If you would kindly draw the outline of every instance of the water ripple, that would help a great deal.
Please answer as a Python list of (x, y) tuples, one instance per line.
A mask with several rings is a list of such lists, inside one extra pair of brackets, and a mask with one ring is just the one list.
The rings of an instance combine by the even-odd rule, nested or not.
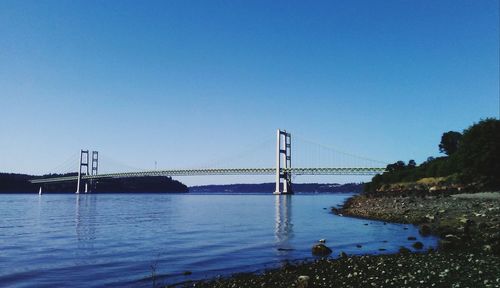
[[(338, 254), (341, 250), (350, 253), (380, 253), (379, 248), (386, 249), (385, 253), (396, 251), (408, 236), (416, 236), (426, 245), (435, 245), (435, 238), (420, 238), (415, 227), (402, 228), (407, 226), (335, 216), (328, 213), (323, 207), (337, 205), (346, 199), (347, 195), (296, 195), (292, 197), (267, 195), (219, 195), (143, 194), (47, 195), (1, 195), (0, 210), (3, 214), (0, 220), (0, 283), (6, 287), (105, 287), (151, 287), (153, 266), (158, 281), (167, 284), (237, 272), (258, 270), (264, 267), (275, 267), (283, 261), (310, 257), (310, 247), (317, 239), (326, 238), (328, 244)], [(184, 271), (191, 271), (192, 275), (184, 275)]]

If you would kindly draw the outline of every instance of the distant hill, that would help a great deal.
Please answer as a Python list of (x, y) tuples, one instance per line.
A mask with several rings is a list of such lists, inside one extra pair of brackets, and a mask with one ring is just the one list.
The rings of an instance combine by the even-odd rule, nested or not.
[[(187, 186), (180, 182), (172, 179), (171, 177), (156, 176), (154, 177), (138, 177), (114, 179), (99, 179), (95, 184), (92, 190), (93, 193), (118, 193), (122, 192), (129, 193), (157, 193), (188, 192)], [(76, 173), (60, 174), (53, 174), (41, 176), (36, 176), (24, 174), (0, 173), (0, 193), (36, 193), (41, 184), (32, 184), (28, 181), (35, 178), (48, 177), (76, 176)], [(74, 193), (76, 189), (76, 183), (72, 181), (68, 182), (52, 183), (43, 184), (43, 193)]]
[[(189, 187), (189, 192), (196, 193), (248, 193), (269, 193), (275, 191), (275, 183), (263, 183), (259, 184), (239, 184), (217, 185), (211, 185), (195, 186)], [(292, 184), (292, 188), (295, 193), (344, 193), (351, 192), (358, 193), (363, 191), (363, 183), (357, 183), (339, 184), (335, 183), (331, 184), (309, 183), (300, 183), (296, 184)]]

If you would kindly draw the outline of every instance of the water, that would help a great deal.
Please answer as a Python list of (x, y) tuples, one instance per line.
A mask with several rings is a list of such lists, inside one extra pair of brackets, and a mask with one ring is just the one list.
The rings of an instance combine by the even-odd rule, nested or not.
[[(112, 286), (121, 287), (151, 287), (153, 269), (157, 283), (170, 284), (239, 272), (250, 272), (266, 268), (276, 267), (286, 260), (312, 258), (310, 248), (318, 239), (325, 238), (336, 256), (341, 251), (351, 254), (366, 254), (389, 253), (397, 251), (401, 244), (409, 243), (407, 236), (415, 236), (427, 246), (435, 246), (436, 238), (420, 238), (415, 227), (410, 225), (388, 224), (381, 222), (336, 216), (329, 213), (328, 207), (340, 204), (350, 195), (297, 195), (291, 196), (255, 195), (130, 194), (48, 195), (32, 195), (12, 194), (0, 196), (0, 287), (92, 287)], [(192, 271), (192, 275), (182, 275), (186, 271)], [(361, 244), (363, 248), (357, 248), (355, 244)]]

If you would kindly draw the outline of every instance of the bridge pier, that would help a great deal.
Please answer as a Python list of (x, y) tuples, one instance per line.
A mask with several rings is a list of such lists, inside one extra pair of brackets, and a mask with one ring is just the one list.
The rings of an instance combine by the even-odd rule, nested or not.
[[(277, 132), (276, 160), (276, 185), (274, 194), (293, 194), (291, 183), (291, 143), (291, 134), (285, 131), (278, 129)], [(283, 179), (283, 182), (280, 180)]]

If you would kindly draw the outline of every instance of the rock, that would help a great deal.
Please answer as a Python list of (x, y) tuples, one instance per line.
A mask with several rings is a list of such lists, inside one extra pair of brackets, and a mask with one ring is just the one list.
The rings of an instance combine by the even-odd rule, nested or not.
[(188, 276), (186, 275), (190, 275), (193, 273), (190, 271), (187, 271), (183, 272), (183, 275)]
[(399, 250), (399, 253), (404, 254), (410, 254), (411, 252), (411, 250), (405, 247), (401, 246)]
[(420, 221), (423, 222), (433, 222), (435, 218), (433, 215), (427, 214), (423, 217), (422, 217)]
[(439, 247), (444, 250), (448, 250), (456, 248), (462, 246), (462, 241), (458, 236), (451, 234), (447, 234), (444, 238), (439, 241)]
[(419, 229), (419, 233), (423, 236), (427, 236), (431, 234), (431, 230), (430, 226), (426, 224), (421, 224), (423, 225), (420, 225)]
[(362, 245), (361, 244), (357, 244), (356, 247), (358, 248), (362, 248)]
[(496, 242), (491, 244), (491, 250), (494, 255), (499, 256), (500, 256), (500, 242)]
[(438, 244), (440, 249), (445, 250), (449, 250), (454, 248), (453, 242), (448, 240), (442, 239), (440, 241), (439, 239), (439, 244)]
[(340, 254), (340, 257), (345, 259), (349, 257), (348, 256), (345, 252), (342, 251)]
[(341, 211), (341, 210), (335, 207), (331, 207), (331, 212), (334, 214), (338, 215)]
[(416, 237), (412, 236), (409, 236), (407, 239), (411, 241), (417, 240), (416, 239)]
[(412, 245), (412, 246), (417, 249), (422, 249), (424, 245), (423, 244), (422, 242), (418, 241), (416, 242)]
[(309, 276), (301, 275), (303, 276), (299, 276), (297, 282), (297, 287), (300, 288), (305, 288), (309, 287), (309, 282), (310, 278)]
[(449, 241), (456, 242), (456, 243), (460, 241), (460, 238), (457, 236), (452, 234), (449, 234), (445, 235), (444, 239)]
[(330, 248), (323, 244), (317, 244), (312, 247), (312, 254), (316, 256), (326, 256), (330, 255), (333, 251)]
[(487, 229), (488, 228), (488, 224), (484, 222), (480, 222), (482, 223), (479, 223), (478, 228), (481, 230)]
[(463, 218), (459, 220), (461, 221), (460, 222), (467, 225), (472, 225), (476, 223), (472, 220), (467, 218)]
[(291, 248), (277, 248), (278, 251), (292, 251), (295, 249)]

